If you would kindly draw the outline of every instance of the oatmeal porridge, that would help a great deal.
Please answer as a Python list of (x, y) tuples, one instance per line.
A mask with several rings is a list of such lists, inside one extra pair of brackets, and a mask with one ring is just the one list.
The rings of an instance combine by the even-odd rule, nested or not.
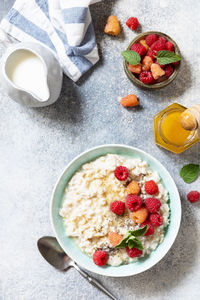
[[(73, 176), (67, 185), (64, 194), (62, 208), (59, 210), (66, 229), (66, 235), (73, 238), (82, 251), (92, 258), (98, 266), (105, 264), (116, 266), (134, 261), (148, 254), (159, 245), (163, 241), (165, 230), (169, 222), (169, 217), (168, 192), (163, 185), (159, 174), (151, 169), (146, 162), (140, 159), (130, 158), (120, 155), (108, 154), (88, 163), (84, 164)], [(144, 227), (147, 229), (143, 232), (138, 233)]]

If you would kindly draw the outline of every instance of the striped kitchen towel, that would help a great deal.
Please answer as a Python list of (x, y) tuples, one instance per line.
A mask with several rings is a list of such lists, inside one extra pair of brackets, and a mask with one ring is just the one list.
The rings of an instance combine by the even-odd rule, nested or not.
[(89, 5), (100, 1), (102, 0), (16, 0), (16, 1), (6, 17), (1, 22), (0, 27), (3, 31), (5, 33), (13, 37), (19, 41), (32, 41), (30, 42), (36, 41), (46, 45), (55, 52), (65, 74), (75, 82), (99, 60), (99, 59), (94, 30), (89, 9)]

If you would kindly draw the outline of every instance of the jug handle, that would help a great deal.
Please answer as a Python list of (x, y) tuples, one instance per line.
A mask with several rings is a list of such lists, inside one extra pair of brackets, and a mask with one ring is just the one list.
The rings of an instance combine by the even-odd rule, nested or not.
[(0, 45), (3, 46), (4, 49), (6, 49), (13, 44), (13, 40), (12, 42), (11, 37), (9, 37), (9, 35), (4, 32), (5, 31), (0, 28)]

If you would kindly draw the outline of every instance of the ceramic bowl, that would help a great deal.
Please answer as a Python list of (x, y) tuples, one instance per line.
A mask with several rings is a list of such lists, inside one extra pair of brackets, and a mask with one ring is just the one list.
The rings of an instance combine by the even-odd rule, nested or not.
[[(136, 85), (142, 88), (147, 89), (159, 89), (164, 87), (168, 85), (177, 77), (180, 68), (181, 60), (179, 63), (175, 68), (173, 74), (167, 79), (159, 83), (153, 84), (145, 84), (138, 79), (135, 75), (128, 70), (128, 61), (127, 63), (124, 59), (124, 69), (126, 74), (131, 81)], [(155, 31), (150, 31), (148, 32), (142, 33), (136, 36), (130, 43), (127, 49), (128, 50), (130, 50), (131, 46), (135, 43), (139, 42), (140, 40), (145, 38), (146, 36), (150, 34), (155, 34), (164, 37), (174, 45), (176, 54), (181, 55), (180, 50), (178, 46), (174, 40), (170, 37), (164, 33)]]
[[(63, 249), (77, 264), (86, 269), (95, 273), (107, 276), (118, 277), (122, 277), (134, 275), (142, 272), (150, 268), (160, 261), (164, 257), (171, 247), (177, 235), (179, 229), (181, 218), (181, 206), (179, 194), (176, 186), (171, 176), (161, 163), (150, 155), (141, 150), (133, 147), (122, 145), (103, 145), (91, 149), (84, 152), (71, 161), (67, 166), (56, 183), (52, 196), (50, 212), (52, 225), (57, 239)], [(60, 207), (61, 209), (64, 190), (68, 182), (73, 175), (82, 165), (109, 153), (126, 156), (132, 158), (140, 158), (146, 161), (152, 169), (158, 171), (162, 179), (164, 185), (169, 192), (170, 200), (170, 222), (163, 241), (148, 257), (139, 259), (137, 262), (125, 265), (121, 265), (116, 267), (110, 266), (99, 267), (95, 265), (92, 259), (82, 252), (78, 246), (75, 243), (72, 238), (67, 237), (63, 221), (59, 213)]]

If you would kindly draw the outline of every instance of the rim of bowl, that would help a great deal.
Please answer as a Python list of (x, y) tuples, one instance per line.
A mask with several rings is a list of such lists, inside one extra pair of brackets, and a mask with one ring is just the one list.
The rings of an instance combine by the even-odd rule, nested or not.
[[(115, 278), (133, 276), (144, 272), (148, 270), (160, 262), (169, 251), (173, 244), (178, 234), (180, 227), (182, 212), (180, 196), (179, 192), (174, 180), (170, 174), (161, 162), (148, 153), (138, 148), (122, 144), (104, 144), (102, 145), (96, 146), (88, 149), (82, 152), (69, 162), (62, 172), (57, 180), (55, 185), (51, 196), (50, 207), (50, 220), (53, 231), (58, 242), (61, 247), (68, 256), (73, 260), (81, 267), (86, 270), (94, 273), (108, 277), (117, 277)], [(163, 169), (164, 169), (168, 176), (172, 181), (177, 192), (178, 196), (177, 200), (179, 205), (176, 207), (178, 208), (176, 217), (178, 218), (177, 225), (174, 233), (163, 254), (159, 258), (156, 262), (149, 261), (149, 265), (145, 268), (140, 271), (135, 272), (133, 267), (133, 272), (128, 272), (128, 274), (117, 274), (117, 272), (110, 274), (106, 274), (103, 272), (103, 268), (100, 268), (99, 271), (84, 265), (81, 261), (77, 262), (72, 256), (67, 253), (64, 246), (57, 233), (54, 225), (52, 209), (54, 200), (55, 193), (60, 182), (63, 176), (67, 170), (74, 162), (88, 153), (96, 150), (105, 148), (106, 147), (112, 147), (121, 148), (125, 150), (128, 149), (134, 151), (140, 151), (143, 155), (147, 156)], [(108, 266), (109, 267), (116, 268), (117, 271), (118, 266), (112, 267), (114, 266)], [(72, 176), (79, 170), (77, 169)], [(152, 251), (156, 251), (157, 247)], [(79, 247), (79, 249), (83, 254), (83, 252)], [(165, 241), (163, 240), (161, 244)], [(160, 245), (158, 243), (158, 248)], [(69, 182), (70, 178), (68, 181)]]
[[(127, 76), (130, 80), (132, 82), (138, 86), (147, 89), (159, 89), (164, 87), (168, 85), (176, 78), (178, 74), (180, 69), (181, 61), (179, 61), (179, 63), (174, 69), (174, 71), (172, 75), (167, 79), (159, 83), (154, 84), (150, 85), (145, 84), (138, 79), (128, 70), (128, 61), (127, 63), (124, 59), (123, 63), (124, 69)], [(164, 33), (157, 31), (147, 31), (136, 36), (129, 44), (126, 50), (130, 50), (130, 49), (132, 45), (143, 37), (150, 34), (156, 34), (164, 37), (168, 40), (174, 45), (175, 49), (175, 53), (181, 56), (181, 53), (179, 48), (177, 44), (171, 37)]]

